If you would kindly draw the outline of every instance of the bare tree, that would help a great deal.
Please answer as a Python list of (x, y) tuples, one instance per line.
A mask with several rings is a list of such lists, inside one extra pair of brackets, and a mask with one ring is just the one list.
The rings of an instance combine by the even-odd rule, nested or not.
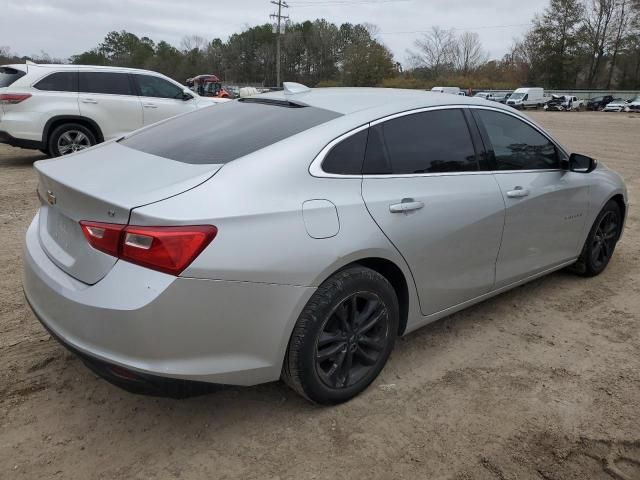
[(628, 0), (617, 0), (615, 7), (615, 18), (616, 28), (615, 35), (612, 42), (611, 49), (611, 58), (609, 64), (609, 69), (606, 88), (610, 90), (611, 86), (617, 58), (622, 46), (624, 38), (627, 36), (630, 24), (628, 12), (629, 6)]
[(200, 36), (196, 35), (192, 35), (190, 36), (186, 36), (182, 38), (181, 43), (181, 47), (184, 52), (189, 52), (195, 50), (204, 51), (206, 48), (208, 43), (207, 40)]
[(419, 67), (425, 67), (430, 69), (435, 77), (442, 73), (443, 69), (453, 63), (457, 46), (457, 42), (452, 30), (446, 30), (434, 25), (430, 32), (424, 34), (423, 38), (415, 41), (415, 47), (417, 51), (410, 51), (409, 53), (415, 65)]
[(606, 53), (606, 47), (610, 38), (613, 23), (613, 19), (617, 0), (591, 0), (591, 7), (587, 9), (585, 21), (585, 31), (590, 52), (591, 58), (588, 77), (588, 88), (592, 87), (598, 75), (602, 61)]
[(454, 53), (454, 62), (457, 69), (466, 76), (487, 61), (488, 56), (483, 50), (479, 35), (476, 33), (468, 32), (464, 32), (459, 38), (456, 43)]

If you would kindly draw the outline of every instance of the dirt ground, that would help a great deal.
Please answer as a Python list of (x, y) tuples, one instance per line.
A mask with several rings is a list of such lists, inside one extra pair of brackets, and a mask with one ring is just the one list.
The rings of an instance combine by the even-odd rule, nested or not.
[(640, 479), (640, 215), (637, 208), (640, 192), (640, 115), (592, 113), (534, 113), (534, 117), (570, 148), (596, 157), (621, 172), (629, 186), (631, 209), (624, 236), (607, 271), (597, 278), (583, 279), (564, 272), (553, 274), (424, 328), (400, 340), (380, 378), (359, 398), (335, 408), (320, 408), (307, 403), (279, 383), (250, 388), (227, 388), (206, 396), (181, 401), (130, 395), (98, 378), (48, 336), (25, 304), (21, 288), (21, 246), (24, 232), (36, 209), (35, 178), (31, 163), (42, 156), (23, 150), (0, 146), (0, 479), (146, 479), (150, 478), (211, 479), (415, 479)]

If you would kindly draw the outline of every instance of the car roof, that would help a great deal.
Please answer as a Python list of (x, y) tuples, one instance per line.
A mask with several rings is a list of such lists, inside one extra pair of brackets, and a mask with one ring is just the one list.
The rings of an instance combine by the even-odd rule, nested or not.
[(148, 70), (134, 68), (114, 66), (79, 65), (77, 64), (49, 64), (24, 63), (20, 64), (14, 64), (0, 65), (3, 67), (18, 68), (24, 71), (34, 68), (37, 69), (46, 69), (65, 70), (84, 69), (114, 71), (125, 71), (141, 73), (149, 73), (158, 75), (162, 75), (160, 73)]
[(495, 102), (491, 102), (478, 98), (442, 93), (438, 93), (419, 90), (380, 88), (346, 87), (339, 87), (335, 88), (320, 88), (310, 89), (302, 93), (288, 94), (283, 91), (270, 92), (258, 96), (262, 98), (283, 101), (334, 111), (345, 115), (349, 115), (358, 112), (370, 111), (373, 116), (387, 112), (394, 113), (419, 108), (425, 108), (438, 106), (469, 105), (480, 105), (506, 109), (511, 108), (502, 106)]

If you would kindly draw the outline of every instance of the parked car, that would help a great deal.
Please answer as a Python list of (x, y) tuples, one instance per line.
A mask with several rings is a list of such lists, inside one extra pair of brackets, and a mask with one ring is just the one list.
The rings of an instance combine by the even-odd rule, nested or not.
[(508, 100), (506, 104), (516, 109), (537, 108), (542, 108), (545, 102), (544, 95), (544, 88), (518, 88), (513, 93)]
[(445, 93), (464, 96), (467, 94), (458, 87), (433, 87), (430, 92)]
[(606, 112), (622, 112), (626, 109), (629, 102), (626, 100), (621, 98), (617, 98), (612, 101), (605, 106), (603, 111)]
[(24, 258), (24, 291), (33, 311), (47, 329), (101, 375), (120, 386), (180, 397), (212, 383), (250, 385), (282, 379), (314, 403), (333, 404), (348, 400), (366, 388), (384, 368), (397, 336), (566, 266), (588, 277), (605, 270), (622, 232), (628, 197), (621, 177), (589, 157), (571, 153), (528, 117), (498, 103), (409, 90), (321, 88), (285, 83), (283, 91), (242, 99), (183, 115), (81, 153), (35, 163), (41, 207), (27, 231)]
[(513, 94), (509, 92), (510, 93), (497, 93), (490, 99), (499, 103), (506, 104), (506, 103), (511, 96)]
[(608, 103), (614, 101), (614, 97), (610, 95), (605, 96), (599, 96), (588, 100), (586, 106), (587, 110), (594, 111), (602, 111)]
[(640, 112), (640, 96), (638, 96), (630, 102), (627, 105), (625, 109), (626, 112)]
[(494, 92), (479, 92), (474, 95), (474, 97), (481, 98), (486, 100), (500, 102), (505, 96), (505, 94)]
[(584, 101), (579, 99), (575, 96), (565, 95), (558, 95), (552, 94), (551, 99), (544, 104), (544, 109), (550, 111), (575, 111), (584, 110), (585, 106)]
[(38, 149), (54, 157), (82, 150), (104, 141), (120, 137), (129, 132), (176, 115), (214, 104), (222, 100), (201, 97), (169, 78), (151, 71), (125, 68), (69, 65), (43, 65), (29, 63), (0, 66), (0, 143), (25, 148)]
[(490, 99), (499, 103), (506, 104), (513, 92), (508, 92), (506, 93), (494, 93), (493, 98)]

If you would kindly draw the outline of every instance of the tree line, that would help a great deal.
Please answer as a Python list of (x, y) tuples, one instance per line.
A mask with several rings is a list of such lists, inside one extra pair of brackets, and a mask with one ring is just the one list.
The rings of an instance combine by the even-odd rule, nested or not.
[[(322, 19), (289, 24), (282, 38), (282, 78), (288, 81), (296, 81), (312, 86), (340, 85), (427, 88), (436, 84), (478, 88), (514, 88), (525, 84), (558, 89), (640, 89), (640, 0), (551, 0), (546, 9), (532, 20), (531, 27), (521, 38), (514, 41), (508, 53), (499, 59), (490, 59), (477, 34), (433, 27), (419, 38), (407, 52), (408, 63), (403, 67), (379, 38), (377, 27), (367, 24), (335, 24)], [(232, 35), (226, 41), (216, 38), (210, 41), (198, 36), (185, 36), (179, 47), (124, 31), (111, 31), (96, 48), (71, 56), (71, 63), (136, 67), (158, 71), (180, 81), (201, 73), (215, 73), (226, 83), (274, 86), (276, 82), (276, 37), (271, 24), (263, 24)], [(7, 48), (0, 48), (0, 63), (22, 60), (12, 55)], [(43, 52), (35, 61), (56, 61)]]

